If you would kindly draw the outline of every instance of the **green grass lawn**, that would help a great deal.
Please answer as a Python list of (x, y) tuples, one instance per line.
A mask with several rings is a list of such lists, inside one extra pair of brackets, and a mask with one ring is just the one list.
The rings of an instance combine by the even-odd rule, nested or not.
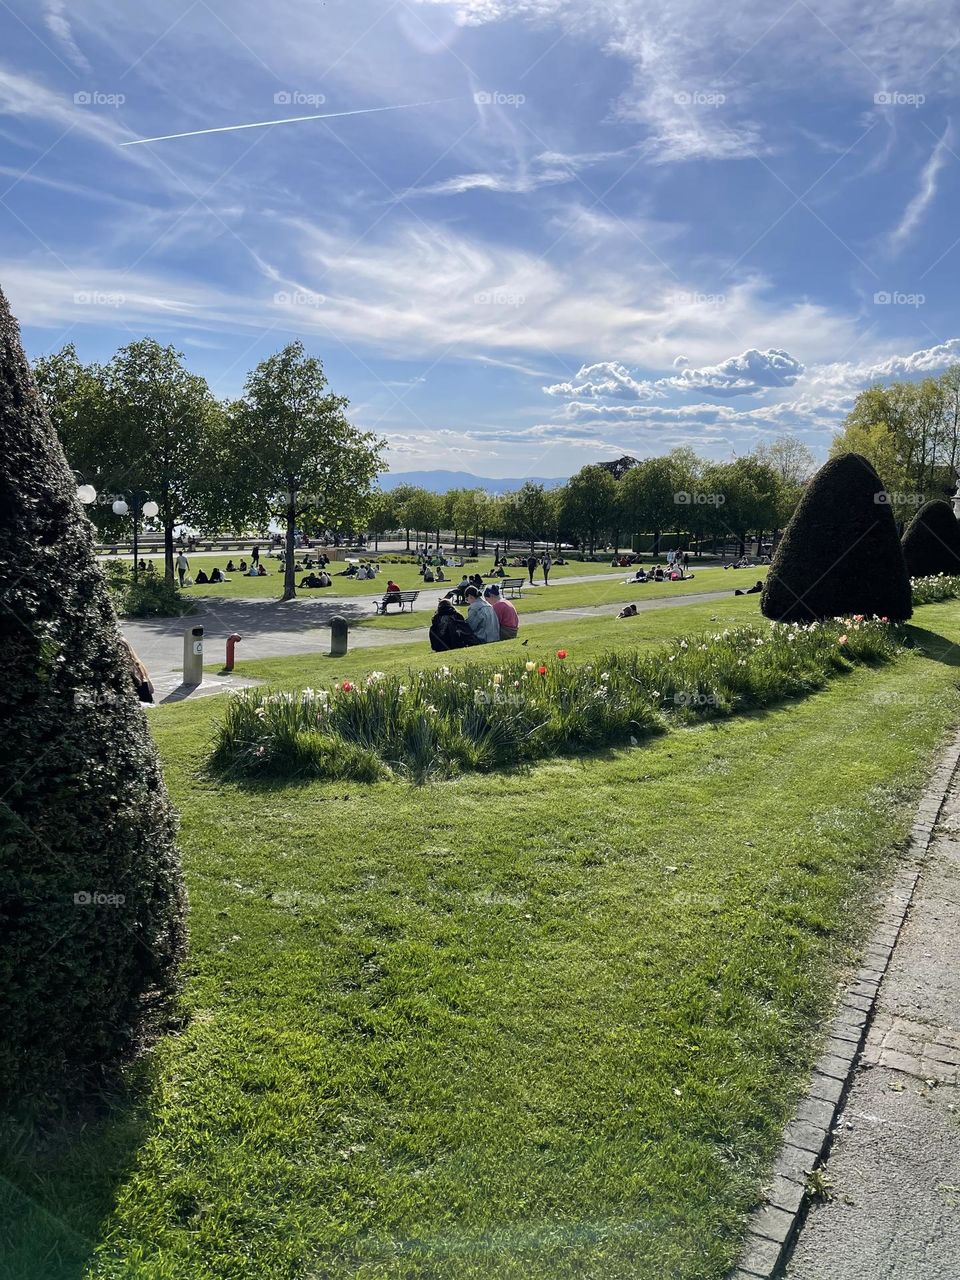
[[(253, 598), (278, 599), (283, 593), (283, 576), (275, 559), (263, 553), (261, 560), (268, 573), (263, 578), (252, 578), (240, 573), (231, 573), (228, 583), (215, 585), (203, 584), (185, 588), (184, 594), (189, 597), (209, 596), (221, 598)], [(403, 589), (416, 589), (423, 586), (416, 564), (390, 564), (384, 561), (378, 578), (373, 581), (356, 581), (335, 576), (332, 589), (303, 590), (305, 596), (327, 597), (337, 595), (382, 595), (388, 577), (393, 577)], [(561, 580), (566, 577), (587, 575), (608, 576), (621, 579), (626, 575), (626, 570), (611, 571), (609, 563), (571, 563), (552, 569), (551, 579)], [(229, 558), (239, 564), (241, 553), (193, 553), (188, 556), (191, 576), (202, 568), (208, 575), (215, 566), (225, 570)], [(467, 564), (468, 573), (487, 572), (493, 563), (492, 551)], [(163, 557), (144, 557), (161, 575), (164, 570)], [(343, 561), (333, 561), (327, 570), (335, 575), (346, 567)], [(462, 571), (450, 568), (444, 571), (452, 582), (459, 581)], [(526, 577), (526, 569), (507, 569), (508, 575)], [(297, 583), (306, 571), (298, 571)], [(111, 562), (112, 557), (102, 557), (105, 563)], [(538, 581), (542, 581), (542, 572), (538, 571)], [(244, 555), (249, 565), (249, 553)]]
[[(803, 1083), (838, 982), (870, 922), (878, 879), (891, 866), (937, 746), (960, 713), (956, 670), (960, 617), (955, 603), (919, 609), (913, 632), (923, 647), (886, 668), (854, 671), (811, 698), (764, 713), (672, 732), (639, 748), (418, 788), (402, 783), (245, 788), (215, 785), (200, 773), (219, 698), (151, 712), (177, 807), (191, 897), (192, 949), (182, 1029), (156, 1046), (112, 1111), (65, 1130), (38, 1151), (23, 1144), (4, 1160), (0, 1275), (29, 1280), (235, 1280), (259, 1278), (555, 1280), (559, 1277), (719, 1280), (734, 1257), (742, 1223)], [(612, 643), (651, 643), (678, 631), (755, 615), (754, 600), (732, 600), (648, 614), (628, 623), (569, 623), (560, 640), (576, 660)], [(329, 659), (244, 664), (288, 685), (410, 664), (409, 644)], [(496, 663), (500, 645), (468, 655)], [(552, 647), (557, 623), (535, 629)]]

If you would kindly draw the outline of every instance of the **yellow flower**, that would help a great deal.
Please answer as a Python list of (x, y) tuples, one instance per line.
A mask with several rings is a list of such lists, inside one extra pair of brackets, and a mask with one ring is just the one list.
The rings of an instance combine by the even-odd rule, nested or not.
[(503, 682), (503, 677), (502, 673), (494, 673), (492, 681), (494, 685), (501, 685)]

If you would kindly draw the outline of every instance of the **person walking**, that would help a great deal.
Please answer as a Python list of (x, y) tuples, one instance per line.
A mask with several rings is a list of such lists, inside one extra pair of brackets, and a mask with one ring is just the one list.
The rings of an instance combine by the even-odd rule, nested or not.
[(254, 564), (259, 564), (259, 545), (254, 545), (252, 548), (252, 560)]
[(552, 560), (549, 551), (543, 555), (542, 564), (544, 581), (544, 585), (549, 585), (549, 574), (552, 568)]
[(536, 555), (531, 552), (526, 561), (526, 565), (528, 572), (530, 585), (533, 585), (534, 581), (534, 574), (538, 563)]
[(186, 574), (189, 568), (189, 561), (181, 548), (175, 563), (180, 587), (183, 588)]

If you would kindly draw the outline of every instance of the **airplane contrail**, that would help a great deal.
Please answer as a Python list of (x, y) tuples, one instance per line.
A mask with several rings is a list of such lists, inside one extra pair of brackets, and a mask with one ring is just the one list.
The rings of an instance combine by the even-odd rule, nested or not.
[(118, 144), (123, 147), (148, 144), (162, 141), (234, 131), (267, 127), (305, 121), (343, 117), (424, 107), (457, 100), (453, 98), (445, 99), (347, 111), (315, 114), (203, 129), (129, 141)]

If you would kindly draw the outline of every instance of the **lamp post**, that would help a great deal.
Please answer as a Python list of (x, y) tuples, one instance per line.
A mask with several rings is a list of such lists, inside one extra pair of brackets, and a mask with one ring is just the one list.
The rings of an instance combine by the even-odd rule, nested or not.
[(139, 528), (141, 517), (153, 518), (159, 513), (159, 505), (154, 500), (147, 500), (147, 494), (140, 490), (134, 490), (129, 496), (129, 502), (122, 498), (116, 499), (112, 505), (113, 512), (120, 517), (131, 513), (133, 524), (133, 579), (135, 583), (138, 578), (138, 546)]

